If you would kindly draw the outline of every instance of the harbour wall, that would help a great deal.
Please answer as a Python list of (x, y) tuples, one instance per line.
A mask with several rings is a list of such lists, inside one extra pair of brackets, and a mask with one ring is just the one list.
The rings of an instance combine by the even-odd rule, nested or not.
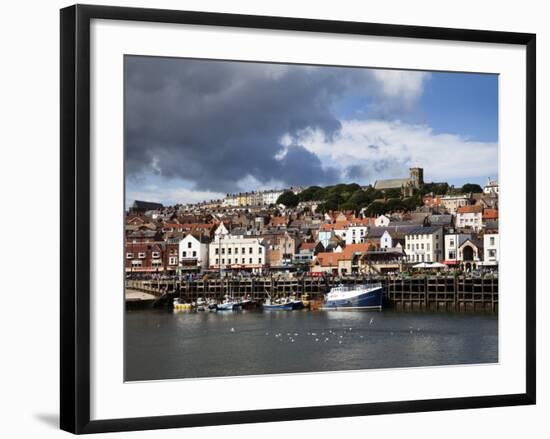
[(200, 297), (221, 300), (227, 294), (239, 297), (246, 295), (257, 300), (263, 300), (269, 295), (273, 297), (295, 295), (299, 297), (307, 293), (311, 299), (321, 300), (326, 292), (332, 287), (339, 285), (355, 285), (370, 282), (380, 282), (383, 286), (386, 305), (401, 310), (419, 310), (478, 311), (498, 312), (498, 277), (493, 275), (473, 277), (469, 276), (427, 276), (403, 277), (384, 276), (367, 278), (362, 276), (332, 277), (325, 279), (317, 277), (289, 278), (279, 277), (235, 277), (194, 280), (126, 280), (126, 288), (153, 294), (161, 302), (163, 298), (180, 297), (185, 300), (193, 301)]

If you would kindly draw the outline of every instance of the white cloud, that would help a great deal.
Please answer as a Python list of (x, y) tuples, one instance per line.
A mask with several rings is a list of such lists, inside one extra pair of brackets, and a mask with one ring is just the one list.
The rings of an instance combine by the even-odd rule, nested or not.
[(430, 126), (409, 124), (398, 121), (368, 120), (342, 121), (342, 131), (332, 139), (327, 139), (319, 132), (308, 133), (298, 141), (307, 149), (317, 154), (325, 165), (337, 166), (343, 174), (352, 167), (355, 173), (360, 169), (364, 184), (378, 179), (406, 176), (408, 167), (413, 166), (423, 167), (426, 181), (444, 181), (498, 175), (498, 143), (473, 141), (458, 135), (434, 133)]
[(430, 72), (410, 71), (388, 70), (372, 70), (372, 74), (374, 78), (379, 85), (381, 91), (386, 97), (397, 98), (407, 106), (411, 105), (422, 95), (425, 83), (430, 77)]

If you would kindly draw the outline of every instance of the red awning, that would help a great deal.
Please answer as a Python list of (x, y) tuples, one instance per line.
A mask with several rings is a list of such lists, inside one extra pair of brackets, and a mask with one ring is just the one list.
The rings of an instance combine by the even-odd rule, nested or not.
[(457, 265), (459, 262), (455, 260), (447, 260), (442, 262), (445, 264), (448, 265)]

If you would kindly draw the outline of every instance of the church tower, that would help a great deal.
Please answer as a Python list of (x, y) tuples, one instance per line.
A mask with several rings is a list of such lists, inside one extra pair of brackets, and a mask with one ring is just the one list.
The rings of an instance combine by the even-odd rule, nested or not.
[(410, 180), (414, 187), (418, 188), (424, 184), (423, 177), (423, 168), (418, 167), (414, 167), (409, 169), (410, 175)]

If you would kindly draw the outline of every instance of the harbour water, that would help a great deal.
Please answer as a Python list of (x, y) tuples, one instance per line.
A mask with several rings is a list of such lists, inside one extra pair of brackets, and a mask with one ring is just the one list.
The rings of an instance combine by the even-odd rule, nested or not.
[(386, 368), (491, 363), (498, 362), (498, 316), (493, 313), (408, 312), (388, 310), (380, 311), (289, 311), (187, 312), (175, 313), (166, 310), (150, 309), (127, 311), (125, 326), (125, 380), (130, 381), (231, 376)]

